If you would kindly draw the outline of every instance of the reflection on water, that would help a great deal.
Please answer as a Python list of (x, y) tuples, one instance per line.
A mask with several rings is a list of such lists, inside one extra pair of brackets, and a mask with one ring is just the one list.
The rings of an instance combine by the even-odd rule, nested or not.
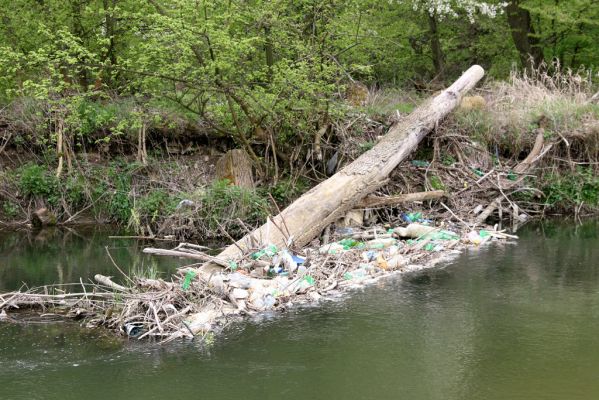
[(299, 309), (282, 316), (232, 326), (209, 350), (189, 341), (166, 346), (117, 341), (99, 331), (83, 330), (73, 324), (34, 325), (0, 324), (0, 399), (165, 399), (199, 398), (218, 399), (281, 399), (591, 399), (599, 397), (599, 227), (597, 221), (578, 225), (550, 222), (525, 228), (517, 245), (495, 246), (467, 252), (445, 267), (385, 281), (353, 294), (349, 299), (326, 303), (323, 307)]
[(74, 230), (70, 229), (49, 228), (38, 231), (0, 231), (0, 291), (4, 292), (17, 289), (24, 284), (31, 287), (49, 283), (77, 283), (81, 277), (85, 282), (97, 273), (115, 277), (116, 282), (124, 278), (113, 265), (107, 253), (107, 249), (118, 266), (126, 273), (156, 273), (162, 276), (172, 273), (178, 266), (182, 265), (182, 261), (171, 258), (152, 257), (141, 253), (140, 248), (144, 243), (128, 239), (109, 239), (109, 236), (114, 234), (110, 227), (91, 227)]

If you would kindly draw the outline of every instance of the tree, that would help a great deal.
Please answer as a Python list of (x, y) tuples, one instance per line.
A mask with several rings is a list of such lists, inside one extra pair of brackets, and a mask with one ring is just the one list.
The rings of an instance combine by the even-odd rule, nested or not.
[(444, 55), (439, 30), (439, 23), (445, 19), (450, 18), (456, 19), (466, 17), (471, 24), (476, 24), (477, 18), (482, 17), (494, 18), (502, 12), (505, 3), (501, 2), (494, 4), (488, 1), (470, 0), (397, 0), (401, 3), (408, 3), (412, 6), (413, 10), (427, 15), (429, 29), (431, 57), (435, 70), (436, 76), (443, 81), (445, 74)]

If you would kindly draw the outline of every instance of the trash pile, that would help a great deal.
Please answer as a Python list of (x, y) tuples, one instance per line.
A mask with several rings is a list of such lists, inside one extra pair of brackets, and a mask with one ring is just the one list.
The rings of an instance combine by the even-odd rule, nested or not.
[(193, 282), (188, 279), (193, 270), (187, 270), (182, 285), (190, 290), (208, 288), (225, 299), (229, 304), (217, 312), (209, 305), (203, 310), (184, 321), (188, 329), (194, 333), (211, 331), (233, 315), (244, 316), (272, 310), (284, 310), (297, 304), (315, 302), (324, 298), (338, 297), (347, 289), (363, 286), (393, 273), (418, 270), (428, 267), (467, 246), (479, 246), (491, 241), (501, 241), (518, 238), (492, 227), (476, 230), (465, 226), (444, 224), (435, 226), (433, 222), (423, 217), (421, 213), (402, 215), (403, 226), (380, 226), (363, 229), (348, 227), (337, 228), (330, 237), (335, 239), (325, 244), (313, 242), (314, 246), (302, 249), (281, 248), (268, 244), (248, 253), (242, 260), (228, 263), (228, 267), (219, 272), (213, 273), (207, 278), (193, 276)]
[(195, 264), (182, 269), (170, 281), (144, 278), (128, 278), (132, 286), (123, 286), (102, 275), (95, 275), (95, 283), (81, 283), (81, 293), (66, 292), (59, 287), (45, 286), (22, 291), (0, 294), (0, 312), (37, 308), (82, 321), (88, 327), (104, 326), (134, 339), (156, 338), (166, 342), (177, 338), (201, 336), (205, 340), (233, 320), (267, 312), (281, 311), (298, 304), (312, 303), (339, 296), (351, 289), (361, 287), (393, 273), (413, 271), (430, 267), (468, 246), (476, 247), (492, 241), (501, 241), (518, 238), (492, 227), (475, 230), (464, 222), (457, 224), (445, 222), (436, 224), (419, 213), (403, 214), (398, 226), (382, 225), (367, 228), (339, 227), (304, 248), (295, 248), (291, 239), (283, 249), (267, 243), (248, 251), (240, 260), (225, 260), (206, 254), (202, 246), (182, 242), (173, 250), (148, 248), (143, 251), (164, 256), (184, 257), (203, 261), (202, 268)]

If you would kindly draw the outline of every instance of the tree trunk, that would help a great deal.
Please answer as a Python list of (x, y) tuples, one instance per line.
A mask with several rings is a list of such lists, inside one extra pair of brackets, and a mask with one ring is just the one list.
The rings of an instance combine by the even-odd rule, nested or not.
[(473, 87), (484, 76), (484, 70), (479, 66), (473, 66), (460, 77), (453, 85), (431, 100), (420, 106), (401, 123), (393, 126), (388, 133), (377, 145), (340, 171), (305, 194), (265, 224), (226, 249), (217, 256), (222, 260), (232, 260), (240, 258), (245, 252), (255, 247), (253, 243), (284, 246), (291, 237), (295, 246), (304, 246), (316, 237), (325, 227), (339, 218), (367, 195), (385, 183), (390, 172), (412, 152), (423, 138), (451, 111), (459, 105), (461, 96)]
[(41, 228), (47, 226), (51, 226), (56, 225), (57, 219), (55, 215), (51, 211), (44, 207), (37, 210), (32, 214), (31, 221), (32, 225), (36, 228)]
[(253, 165), (252, 161), (249, 156), (244, 150), (238, 149), (234, 149), (229, 151), (218, 160), (216, 164), (216, 176), (218, 180), (227, 179), (232, 184), (238, 186), (253, 189), (254, 187), (254, 183), (252, 171)]
[[(520, 0), (511, 0), (506, 7), (507, 20), (510, 27), (512, 37), (515, 45), (520, 55), (522, 66), (526, 68), (537, 67), (543, 62), (544, 58), (543, 52), (538, 39), (533, 28), (529, 11), (520, 7)], [(532, 60), (533, 65), (530, 64)]]
[(432, 58), (435, 70), (435, 74), (437, 79), (442, 82), (444, 79), (444, 58), (442, 49), (439, 37), (436, 15), (430, 15), (430, 13), (428, 17), (429, 21), (429, 26), (431, 38), (431, 48)]

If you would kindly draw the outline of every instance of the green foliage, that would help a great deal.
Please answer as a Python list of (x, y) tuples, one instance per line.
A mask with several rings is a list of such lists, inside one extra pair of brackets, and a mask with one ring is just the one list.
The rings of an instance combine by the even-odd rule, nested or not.
[(255, 225), (263, 222), (270, 212), (267, 200), (255, 191), (233, 185), (227, 179), (216, 181), (207, 188), (201, 196), (202, 207), (198, 211), (206, 226), (213, 232), (219, 232), (219, 226), (224, 228), (232, 234), (236, 234), (239, 228), (236, 218), (240, 219), (249, 225)]
[(445, 186), (439, 177), (435, 175), (433, 175), (429, 177), (429, 181), (431, 186), (434, 190), (444, 190), (445, 188)]
[(155, 222), (157, 218), (170, 215), (175, 211), (177, 205), (180, 200), (178, 197), (173, 197), (163, 189), (154, 189), (137, 200), (136, 201), (135, 209), (140, 218), (151, 222)]
[(126, 223), (130, 219), (132, 206), (130, 197), (131, 187), (131, 173), (124, 168), (113, 167), (109, 169), (108, 174), (109, 179), (113, 186), (111, 189), (112, 193), (108, 198), (107, 211), (111, 218), (122, 223)]
[(18, 188), (24, 196), (41, 198), (45, 200), (51, 205), (56, 205), (59, 199), (59, 183), (55, 176), (50, 173), (47, 168), (34, 164), (27, 164), (18, 170), (19, 180)]
[(19, 209), (18, 205), (10, 201), (6, 201), (2, 202), (2, 210), (5, 215), (10, 218), (14, 218), (18, 215)]
[[(275, 185), (270, 186), (269, 192), (275, 200), (280, 208), (284, 208), (303, 193), (308, 190), (309, 187), (307, 182), (303, 179), (300, 178), (296, 179), (287, 178), (279, 180)], [(268, 197), (265, 193), (263, 196)]]
[(575, 205), (579, 205), (583, 203), (589, 206), (595, 206), (599, 205), (599, 178), (590, 167), (578, 167), (575, 171), (563, 174), (553, 174), (545, 177), (545, 182), (542, 188), (545, 195), (545, 204), (553, 208), (562, 209), (570, 208)]

